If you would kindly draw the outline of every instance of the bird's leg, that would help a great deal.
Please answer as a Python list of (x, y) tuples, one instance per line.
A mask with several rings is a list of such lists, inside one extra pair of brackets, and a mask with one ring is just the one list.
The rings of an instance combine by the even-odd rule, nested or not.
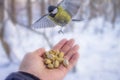
[(61, 30), (58, 31), (59, 35), (60, 33), (64, 34), (65, 33)]
[(64, 34), (63, 29), (63, 27), (57, 32), (60, 33)]

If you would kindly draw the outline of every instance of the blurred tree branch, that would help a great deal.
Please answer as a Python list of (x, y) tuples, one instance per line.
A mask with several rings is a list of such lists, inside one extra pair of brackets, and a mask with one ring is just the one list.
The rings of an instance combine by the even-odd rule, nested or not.
[(14, 0), (8, 0), (7, 2), (8, 6), (9, 7), (7, 7), (11, 16), (10, 17), (11, 21), (15, 24), (17, 23), (17, 19), (16, 16), (17, 18), (16, 11), (16, 1)]
[(5, 29), (4, 24), (4, 0), (0, 0), (0, 39), (3, 47), (9, 59), (10, 59), (9, 55), (10, 57), (10, 49), (9, 45), (5, 42), (4, 37), (4, 27)]
[(45, 0), (41, 0), (40, 4), (40, 8), (41, 16), (45, 15), (45, 8), (46, 4), (45, 6)]
[(59, 0), (48, 0), (48, 5), (56, 5), (58, 1)]
[(28, 18), (28, 22), (29, 28), (31, 26), (32, 22), (32, 5), (31, 0), (27, 0), (27, 10)]

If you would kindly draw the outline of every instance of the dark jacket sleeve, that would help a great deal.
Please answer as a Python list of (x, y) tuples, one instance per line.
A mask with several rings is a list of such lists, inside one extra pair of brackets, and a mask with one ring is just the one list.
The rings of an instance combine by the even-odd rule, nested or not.
[(11, 73), (5, 80), (40, 80), (40, 79), (33, 75), (28, 73), (22, 72), (13, 72), (15, 73)]

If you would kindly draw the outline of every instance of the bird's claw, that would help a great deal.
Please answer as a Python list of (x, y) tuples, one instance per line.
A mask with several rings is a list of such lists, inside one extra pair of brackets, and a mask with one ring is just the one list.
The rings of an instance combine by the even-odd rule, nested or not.
[(60, 33), (64, 34), (65, 33), (61, 30), (58, 31), (59, 35)]

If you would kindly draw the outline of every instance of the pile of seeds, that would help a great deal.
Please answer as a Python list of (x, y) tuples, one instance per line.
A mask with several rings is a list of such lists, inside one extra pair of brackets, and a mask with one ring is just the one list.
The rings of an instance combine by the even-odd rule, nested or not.
[(60, 50), (51, 50), (47, 52), (43, 55), (44, 57), (44, 64), (45, 64), (47, 68), (52, 69), (58, 68), (62, 63), (66, 68), (69, 64), (69, 61), (66, 59), (64, 59), (64, 53), (59, 51)]

